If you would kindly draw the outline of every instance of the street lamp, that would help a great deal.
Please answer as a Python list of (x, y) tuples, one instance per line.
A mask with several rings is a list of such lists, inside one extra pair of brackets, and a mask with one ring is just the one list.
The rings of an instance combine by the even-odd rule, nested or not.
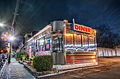
[(6, 25), (4, 23), (0, 23), (0, 27), (2, 27)]
[(10, 41), (14, 41), (16, 38), (17, 37), (11, 36), (9, 38)]

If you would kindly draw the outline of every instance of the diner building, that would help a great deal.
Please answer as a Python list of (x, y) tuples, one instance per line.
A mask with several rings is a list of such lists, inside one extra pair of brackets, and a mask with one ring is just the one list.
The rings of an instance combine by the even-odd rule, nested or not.
[(97, 56), (96, 52), (97, 48), (96, 37), (96, 30), (86, 26), (75, 23), (73, 19), (73, 23), (69, 23), (68, 20), (63, 20), (65, 21), (54, 21), (52, 22), (37, 33), (25, 42), (25, 47), (29, 55), (29, 59), (33, 55), (37, 56), (52, 55), (54, 63), (54, 67), (58, 68), (59, 69), (65, 69), (78, 67), (92, 65), (97, 65)]

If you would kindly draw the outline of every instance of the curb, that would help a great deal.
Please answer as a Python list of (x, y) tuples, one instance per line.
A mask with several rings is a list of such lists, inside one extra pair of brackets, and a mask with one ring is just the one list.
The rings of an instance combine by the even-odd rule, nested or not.
[(37, 77), (36, 71), (37, 72), (36, 70), (33, 70), (29, 67), (31, 66), (26, 65), (26, 63), (21, 63), (24, 65), (24, 69), (25, 68), (35, 77)]
[(60, 71), (55, 73), (45, 75), (39, 76), (38, 76), (36, 72), (38, 72), (36, 70), (32, 70), (28, 65), (25, 64), (27, 63), (20, 63), (23, 64), (26, 69), (36, 78), (39, 79), (39, 78), (43, 78), (47, 77), (54, 76), (66, 73), (76, 71), (89, 69), (102, 67), (102, 65), (97, 65), (91, 66), (81, 67), (72, 69)]
[(91, 67), (92, 66), (79, 68), (69, 70), (61, 71), (56, 73), (50, 74), (39, 76), (36, 77), (38, 78), (42, 78), (52, 76), (54, 76), (66, 73), (76, 71), (89, 69), (103, 67), (98, 65), (97, 66)]

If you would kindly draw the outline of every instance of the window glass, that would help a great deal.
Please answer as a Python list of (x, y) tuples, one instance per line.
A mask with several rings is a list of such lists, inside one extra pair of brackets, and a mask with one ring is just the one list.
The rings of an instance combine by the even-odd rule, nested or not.
[(86, 35), (82, 35), (82, 43), (83, 47), (88, 47), (88, 36)]
[(42, 52), (44, 47), (44, 39), (40, 39), (40, 52)]
[(75, 46), (77, 47), (81, 47), (81, 35), (80, 34), (76, 34), (74, 35), (75, 39)]
[(50, 51), (50, 37), (46, 37), (48, 38), (45, 38), (45, 51)]
[(89, 39), (89, 47), (94, 46), (94, 37), (90, 36)]

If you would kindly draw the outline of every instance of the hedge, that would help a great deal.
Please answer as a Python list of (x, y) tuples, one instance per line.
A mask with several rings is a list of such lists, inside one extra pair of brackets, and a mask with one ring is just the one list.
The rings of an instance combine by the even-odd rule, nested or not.
[(15, 56), (17, 60), (27, 60), (28, 58), (28, 54), (25, 52), (16, 52), (16, 56)]
[(52, 70), (53, 66), (53, 61), (52, 56), (39, 56), (35, 58), (34, 57), (33, 64), (34, 68), (39, 72), (43, 71)]
[(35, 57), (33, 54), (30, 60), (31, 64), (33, 64), (33, 61)]

